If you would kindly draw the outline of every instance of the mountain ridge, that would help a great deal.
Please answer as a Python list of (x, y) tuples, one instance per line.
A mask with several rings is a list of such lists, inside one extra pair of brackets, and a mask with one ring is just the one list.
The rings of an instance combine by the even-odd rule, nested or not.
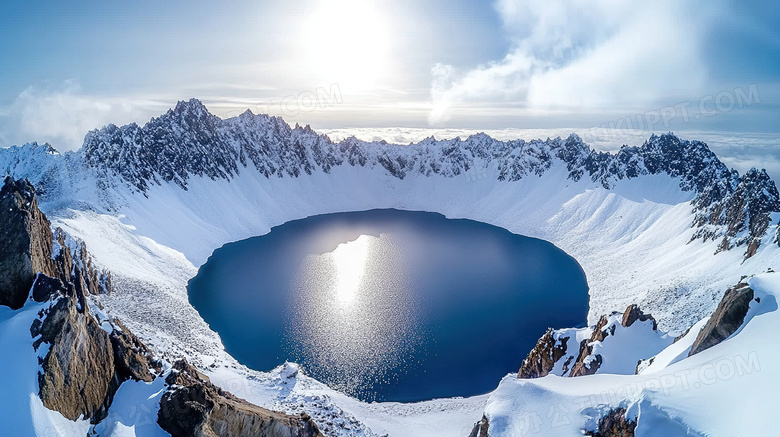
[[(683, 140), (671, 133), (653, 134), (640, 146), (623, 146), (615, 153), (596, 151), (575, 134), (563, 139), (499, 141), (481, 132), (464, 139), (436, 140), (433, 136), (405, 146), (380, 142), (364, 142), (352, 136), (336, 143), (307, 126), (292, 127), (279, 117), (253, 114), (247, 111), (236, 117), (222, 119), (210, 113), (199, 99), (190, 99), (141, 126), (133, 123), (119, 127), (112, 124), (88, 132), (81, 150), (59, 155), (48, 145), (29, 144), (20, 148), (44, 149), (49, 159), (65, 158), (73, 169), (81, 163), (97, 175), (101, 185), (110, 186), (122, 183), (145, 195), (152, 185), (172, 183), (187, 191), (191, 177), (205, 177), (215, 180), (231, 180), (242, 172), (255, 170), (266, 177), (298, 177), (318, 171), (326, 173), (339, 166), (380, 167), (394, 177), (402, 179), (411, 174), (457, 177), (476, 172), (489, 173), (498, 181), (516, 181), (532, 175), (541, 176), (558, 160), (566, 165), (569, 180), (576, 181), (587, 178), (609, 190), (619, 181), (646, 175), (664, 174), (680, 179), (680, 189), (696, 193), (691, 205), (696, 217), (690, 225), (698, 229), (691, 240), (720, 240), (718, 251), (745, 246), (744, 257), (748, 258), (755, 253), (771, 222), (771, 213), (780, 212), (780, 195), (774, 182), (764, 170), (751, 169), (743, 175), (727, 168), (703, 142)], [(13, 174), (12, 159), (3, 160), (0, 152), (0, 167), (8, 174)], [(48, 191), (44, 186), (41, 190), (44, 197)]]

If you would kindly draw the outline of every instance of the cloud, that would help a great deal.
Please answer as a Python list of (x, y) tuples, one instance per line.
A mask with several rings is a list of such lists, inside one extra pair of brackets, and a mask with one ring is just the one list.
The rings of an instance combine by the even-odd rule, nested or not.
[(101, 127), (109, 123), (122, 124), (134, 121), (141, 121), (163, 110), (169, 106), (150, 99), (96, 96), (84, 94), (79, 84), (74, 81), (67, 81), (55, 88), (29, 87), (20, 93), (9, 107), (0, 110), (0, 146), (26, 143), (31, 141), (48, 142), (60, 150), (76, 150), (82, 145), (85, 134), (90, 130)]
[(602, 108), (606, 106), (634, 106), (644, 104), (656, 104), (671, 99), (687, 98), (701, 93), (707, 77), (706, 65), (702, 60), (702, 43), (709, 14), (707, 4), (698, 4), (694, 9), (689, 2), (666, 0), (654, 2), (629, 2), (613, 0), (581, 1), (577, 0), (497, 0), (495, 7), (501, 18), (511, 49), (502, 59), (464, 71), (457, 71), (449, 65), (437, 65), (432, 72), (430, 124), (436, 125), (447, 121), (452, 111), (462, 104), (473, 105), (507, 102), (526, 108), (530, 111), (553, 108)]

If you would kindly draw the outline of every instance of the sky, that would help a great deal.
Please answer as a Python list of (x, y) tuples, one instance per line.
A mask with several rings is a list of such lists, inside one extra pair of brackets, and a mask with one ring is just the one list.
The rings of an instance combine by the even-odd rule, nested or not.
[(289, 123), (309, 124), (323, 131), (354, 129), (372, 137), (391, 128), (443, 133), (447, 130), (526, 132), (576, 131), (587, 141), (612, 146), (660, 132), (724, 133), (719, 141), (735, 163), (780, 166), (780, 3), (775, 0), (732, 1), (520, 0), (417, 0), (155, 1), (94, 1), (66, 2), (32, 0), (0, 3), (0, 146), (36, 141), (49, 142), (60, 150), (78, 150), (87, 131), (109, 124), (143, 123), (186, 99), (197, 97), (216, 115), (230, 118), (246, 110), (283, 116)]

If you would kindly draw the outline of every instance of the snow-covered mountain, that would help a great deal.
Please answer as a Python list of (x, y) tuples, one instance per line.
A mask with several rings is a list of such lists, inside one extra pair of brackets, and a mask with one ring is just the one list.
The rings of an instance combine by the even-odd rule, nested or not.
[[(437, 140), (432, 137), (412, 145), (363, 142), (353, 137), (336, 143), (306, 127), (291, 127), (279, 118), (247, 113), (225, 120), (210, 114), (198, 100), (189, 100), (142, 126), (107, 126), (89, 133), (80, 151), (61, 154), (47, 145), (32, 144), (0, 150), (0, 171), (17, 178), (27, 178), (38, 190), (41, 208), (55, 226), (87, 244), (96, 264), (112, 273), (115, 293), (90, 297), (107, 313), (118, 317), (159, 356), (171, 362), (183, 356), (209, 375), (213, 382), (258, 405), (291, 412), (307, 411), (328, 435), (467, 435), (484, 412), (493, 425), (489, 435), (522, 435), (510, 419), (527, 411), (524, 401), (544, 403), (567, 390), (594, 390), (614, 374), (562, 379), (552, 375), (531, 382), (506, 378), (495, 393), (468, 399), (430, 401), (417, 404), (366, 404), (335, 392), (301, 374), (291, 389), (278, 370), (268, 374), (245, 369), (223, 351), (220, 341), (188, 303), (185, 285), (214, 249), (225, 243), (267, 233), (272, 226), (314, 214), (382, 208), (436, 211), (453, 218), (468, 218), (504, 227), (513, 232), (551, 241), (581, 262), (590, 286), (589, 322), (595, 326), (600, 317), (636, 304), (656, 317), (660, 333), (635, 334), (654, 343), (629, 355), (644, 360), (663, 354), (669, 340), (712, 314), (726, 289), (744, 277), (775, 267), (780, 251), (777, 236), (780, 195), (765, 171), (751, 170), (742, 176), (722, 164), (705, 144), (665, 134), (612, 154), (593, 150), (574, 134), (565, 139), (498, 141), (482, 133), (465, 139)], [(601, 402), (601, 407), (650, 408), (657, 417), (676, 414), (656, 398), (645, 397)], [(600, 411), (593, 402), (570, 413), (571, 430), (585, 426), (579, 419)], [(770, 278), (760, 284), (768, 310), (775, 292)], [(576, 380), (601, 381), (586, 389)], [(611, 340), (603, 342), (605, 350), (619, 350)], [(567, 394), (565, 408), (572, 409), (574, 395)], [(698, 426), (698, 433), (718, 429)], [(592, 331), (571, 334), (586, 338)]]
[(383, 143), (365, 144), (352, 137), (337, 144), (307, 127), (291, 129), (281, 118), (252, 114), (248, 111), (237, 117), (223, 120), (209, 113), (200, 101), (193, 99), (140, 127), (136, 123), (120, 127), (110, 125), (87, 135), (82, 153), (84, 163), (107, 180), (114, 175), (141, 192), (146, 192), (151, 184), (174, 183), (186, 190), (189, 179), (194, 177), (231, 180), (242, 171), (256, 171), (267, 177), (296, 177), (318, 171), (329, 173), (335, 167), (346, 165), (374, 168), (380, 166), (393, 176), (403, 180), (409, 174), (435, 175), (457, 177), (475, 169), (494, 168), (497, 181), (517, 181), (530, 175), (542, 176), (557, 159), (566, 164), (569, 179), (576, 182), (585, 177), (609, 190), (620, 180), (660, 174), (680, 179), (680, 190), (694, 192), (695, 226), (701, 227), (695, 238), (713, 239), (723, 237), (722, 249), (749, 244), (747, 257), (754, 253), (769, 224), (769, 213), (780, 210), (780, 199), (775, 185), (765, 172), (753, 169), (741, 177), (718, 160), (705, 144), (697, 141), (683, 141), (673, 135), (653, 136), (640, 147), (624, 147), (616, 154), (593, 151), (575, 134), (564, 140), (499, 142), (483, 134), (461, 139), (437, 141), (433, 138), (403, 148)]

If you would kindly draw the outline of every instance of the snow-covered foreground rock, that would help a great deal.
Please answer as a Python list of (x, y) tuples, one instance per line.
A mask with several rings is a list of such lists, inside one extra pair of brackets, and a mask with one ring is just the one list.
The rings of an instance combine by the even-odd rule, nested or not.
[[(484, 413), (490, 435), (579, 435), (612, 409), (624, 407), (631, 418), (640, 417), (637, 435), (693, 435), (732, 436), (737, 426), (753, 426), (751, 435), (770, 435), (780, 426), (767, 410), (780, 384), (775, 371), (777, 342), (765, 333), (780, 329), (775, 297), (780, 291), (780, 280), (773, 274), (756, 276), (749, 283), (763, 297), (743, 327), (725, 342), (687, 358), (692, 336), (715, 309), (725, 290), (742, 278), (778, 267), (777, 221), (780, 204), (775, 184), (760, 170), (741, 176), (725, 168), (702, 143), (683, 141), (671, 135), (653, 136), (642, 147), (627, 147), (614, 156), (591, 150), (575, 136), (563, 140), (500, 142), (480, 134), (465, 140), (428, 140), (408, 146), (361, 142), (352, 138), (336, 144), (306, 128), (291, 128), (277, 118), (247, 114), (224, 121), (210, 115), (197, 101), (186, 102), (145, 126), (107, 127), (89, 134), (81, 151), (62, 155), (45, 146), (32, 145), (0, 150), (0, 169), (17, 178), (27, 177), (41, 193), (41, 208), (55, 226), (87, 244), (96, 265), (111, 272), (115, 293), (89, 297), (108, 314), (118, 317), (160, 357), (171, 363), (182, 356), (208, 375), (213, 383), (254, 404), (291, 413), (308, 412), (326, 435), (467, 436)], [(587, 275), (590, 291), (589, 324), (595, 325), (600, 317), (636, 304), (658, 320), (658, 333), (627, 331), (593, 347), (605, 363), (595, 375), (571, 378), (552, 375), (528, 381), (509, 374), (493, 393), (466, 399), (445, 399), (412, 404), (358, 402), (286, 367), (263, 373), (245, 368), (224, 352), (219, 338), (188, 303), (185, 285), (214, 250), (225, 243), (267, 233), (275, 225), (314, 214), (387, 208), (438, 212), (452, 218), (467, 218), (501, 226), (515, 233), (549, 240), (577, 259)], [(121, 389), (109, 416), (123, 419), (98, 425), (99, 435), (145, 435), (156, 432), (156, 412), (138, 414), (140, 424), (129, 410), (150, 409), (148, 400), (161, 388), (152, 386)], [(26, 322), (27, 306), (15, 313), (3, 308), (2, 353), (24, 343), (14, 333)], [(13, 400), (15, 408), (26, 410), (13, 420), (36, 420), (34, 365), (22, 391), (30, 403)], [(639, 361), (656, 356), (638, 375), (633, 375)], [(671, 345), (672, 339), (694, 325), (687, 335)], [(577, 344), (593, 332), (575, 334)], [(9, 375), (25, 366), (14, 363)]]

